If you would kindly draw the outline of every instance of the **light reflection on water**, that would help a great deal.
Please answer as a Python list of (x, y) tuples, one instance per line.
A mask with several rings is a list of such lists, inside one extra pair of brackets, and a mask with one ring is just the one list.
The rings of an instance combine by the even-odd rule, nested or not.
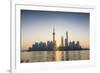
[(45, 62), (48, 61), (46, 62), (51, 61), (64, 61), (77, 60), (88, 60), (89, 58), (89, 50), (84, 50), (80, 51), (37, 51), (25, 52), (21, 52), (21, 62)]

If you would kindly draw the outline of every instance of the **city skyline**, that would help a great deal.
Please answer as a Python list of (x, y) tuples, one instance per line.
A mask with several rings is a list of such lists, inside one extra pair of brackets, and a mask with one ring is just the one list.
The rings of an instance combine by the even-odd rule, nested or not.
[(52, 28), (55, 27), (55, 39), (58, 47), (59, 46), (61, 45), (61, 36), (65, 37), (64, 38), (64, 40), (66, 36), (65, 33), (67, 30), (69, 33), (69, 41), (67, 42), (74, 41), (79, 41), (82, 47), (85, 48), (89, 48), (89, 13), (83, 13), (67, 12), (63, 12), (47, 11), (42, 11), (26, 10), (21, 10), (21, 49), (27, 49), (32, 46), (35, 42), (39, 42), (41, 41), (45, 42), (49, 41), (47, 40), (52, 41)]

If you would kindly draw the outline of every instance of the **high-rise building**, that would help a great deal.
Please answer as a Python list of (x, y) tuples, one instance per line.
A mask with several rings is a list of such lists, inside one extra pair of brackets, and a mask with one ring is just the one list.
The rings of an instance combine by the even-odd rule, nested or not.
[(63, 36), (61, 38), (61, 47), (64, 47)]
[(65, 47), (68, 47), (68, 32), (66, 32), (65, 44)]
[(81, 47), (79, 41), (77, 41), (76, 44), (76, 48), (80, 49)]
[(53, 43), (55, 43), (55, 28), (53, 28)]
[(55, 28), (53, 28), (53, 49), (56, 49), (56, 45), (55, 34)]

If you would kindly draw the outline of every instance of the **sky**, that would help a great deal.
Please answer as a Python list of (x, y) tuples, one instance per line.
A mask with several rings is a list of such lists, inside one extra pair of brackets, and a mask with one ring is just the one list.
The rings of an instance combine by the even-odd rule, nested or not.
[(41, 11), (37, 10), (39, 11), (33, 10), (21, 10), (21, 49), (29, 49), (27, 48), (32, 47), (32, 43), (33, 44), (36, 42), (44, 41), (43, 42), (51, 41), (53, 40), (52, 36), (53, 38), (52, 32), (53, 34), (53, 28), (55, 28), (55, 37), (57, 45), (58, 46), (60, 46), (61, 42), (61, 37), (62, 35), (65, 40), (66, 36), (66, 32), (68, 32), (68, 36), (69, 36), (68, 40), (69, 42), (72, 41), (79, 41), (81, 46), (83, 47), (81, 48), (89, 48), (89, 21), (90, 23), (89, 18), (89, 13), (84, 13), (80, 12), (82, 13), (76, 12), (62, 12), (58, 11), (60, 12), (54, 11)]

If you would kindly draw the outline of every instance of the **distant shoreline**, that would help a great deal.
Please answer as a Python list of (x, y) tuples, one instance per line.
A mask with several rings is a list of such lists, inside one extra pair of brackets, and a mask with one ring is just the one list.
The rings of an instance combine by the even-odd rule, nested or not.
[(39, 51), (76, 51), (87, 50), (91, 50), (88, 48), (83, 48), (79, 49), (55, 49), (57, 50), (49, 49), (50, 50), (46, 49), (40, 49), (28, 50), (21, 50), (21, 52), (26, 52)]

